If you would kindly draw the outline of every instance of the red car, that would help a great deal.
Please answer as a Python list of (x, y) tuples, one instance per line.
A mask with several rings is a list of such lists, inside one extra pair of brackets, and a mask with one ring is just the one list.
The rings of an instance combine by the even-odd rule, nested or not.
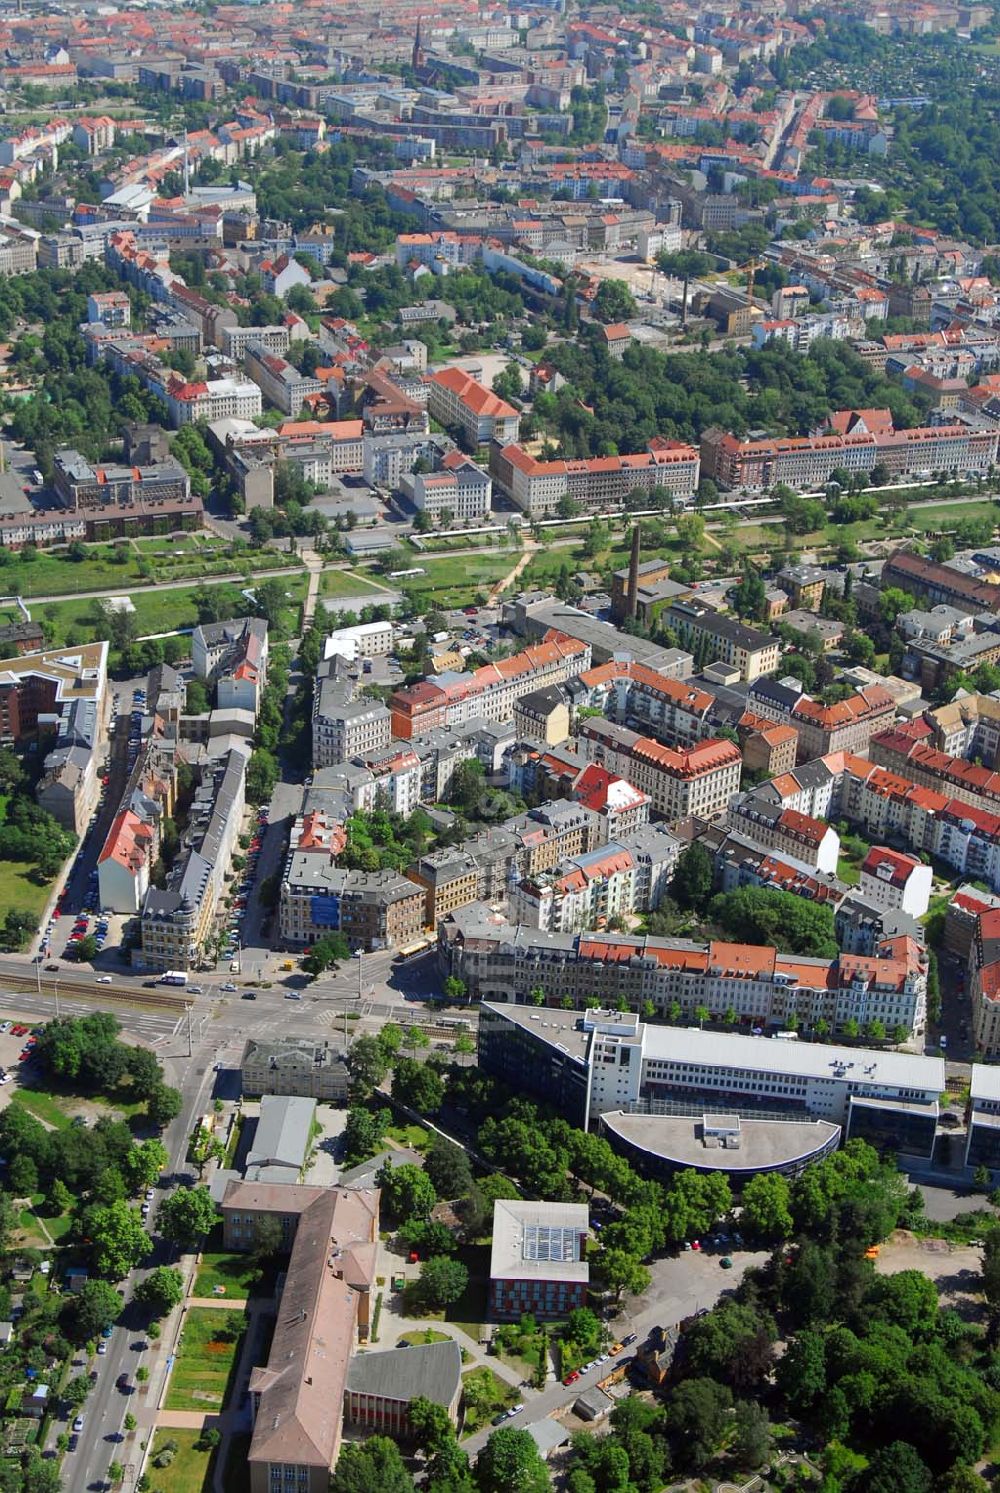
[(569, 1386), (576, 1382), (580, 1377), (579, 1371), (573, 1371), (564, 1377), (563, 1382), (564, 1386)]
[(11, 1035), (22, 1036), (26, 1034), (29, 1029), (25, 1024), (16, 1024), (11, 1029)]

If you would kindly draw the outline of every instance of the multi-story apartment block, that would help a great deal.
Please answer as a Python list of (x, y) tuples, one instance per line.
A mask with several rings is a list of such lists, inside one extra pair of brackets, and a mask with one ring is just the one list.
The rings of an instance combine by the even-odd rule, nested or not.
[(88, 295), (87, 302), (87, 323), (99, 323), (108, 328), (116, 329), (129, 327), (131, 323), (131, 300), (125, 292), (113, 291), (109, 292), (95, 292)]
[(299, 1096), (339, 1105), (345, 1105), (348, 1098), (349, 1074), (346, 1061), (347, 1051), (325, 1039), (301, 1037), (278, 1038), (272, 1039), (247, 1039), (240, 1064), (242, 1094), (248, 1098), (259, 1098), (265, 1095)]
[(870, 751), (870, 760), (917, 783), (951, 795), (956, 799), (994, 814), (1000, 814), (1000, 771), (936, 749), (927, 743), (932, 729), (927, 721), (917, 719), (872, 737)]
[(282, 879), (279, 908), (279, 925), (282, 941), (293, 947), (307, 947), (328, 933), (342, 932), (353, 948), (365, 951), (402, 948), (419, 938), (423, 925), (424, 896), (411, 880), (389, 870), (365, 872), (337, 868), (330, 858), (307, 851), (292, 850), (287, 858)]
[(427, 379), (429, 413), (446, 427), (459, 432), (467, 448), (474, 451), (481, 445), (497, 440), (502, 444), (518, 440), (520, 415), (512, 406), (457, 367), (448, 367)]
[(646, 492), (657, 486), (667, 489), (680, 502), (690, 501), (697, 489), (700, 475), (700, 457), (697, 449), (678, 441), (655, 437), (646, 452), (609, 457), (539, 460), (514, 441), (507, 445), (497, 436), (490, 454), (490, 469), (497, 486), (531, 519), (553, 513), (564, 497), (591, 507), (604, 507), (622, 502), (635, 488)]
[(819, 871), (835, 873), (839, 857), (840, 842), (838, 833), (827, 823), (795, 809), (771, 802), (753, 792), (734, 797), (727, 808), (726, 821), (731, 828), (747, 835), (760, 845), (775, 852), (787, 854)]
[(221, 336), (221, 350), (236, 362), (242, 362), (249, 347), (253, 347), (267, 353), (280, 357), (287, 353), (292, 342), (289, 327), (282, 325), (264, 326), (240, 326), (224, 327)]
[(418, 510), (439, 521), (446, 512), (452, 520), (472, 521), (484, 519), (489, 514), (492, 495), (492, 482), (488, 473), (462, 452), (452, 451), (443, 459), (440, 469), (430, 473), (416, 473), (403, 477), (401, 485)]
[(250, 341), (245, 348), (244, 363), (247, 373), (270, 404), (292, 416), (298, 415), (307, 398), (322, 393), (323, 385), (319, 379), (303, 374), (284, 359)]
[(1000, 698), (992, 695), (966, 694), (947, 704), (926, 712), (923, 718), (932, 728), (932, 744), (938, 749), (952, 756), (970, 759), (977, 758), (988, 768), (1000, 767)]
[(242, 825), (245, 796), (246, 752), (235, 747), (217, 759), (209, 759), (200, 766), (201, 776), (190, 811), (186, 841), (163, 890), (151, 887), (146, 893), (141, 914), (142, 966), (155, 970), (196, 968), (202, 958)]
[(585, 692), (576, 703), (602, 711), (605, 720), (587, 719), (581, 727), (581, 736), (599, 740), (599, 733), (609, 722), (635, 728), (645, 728), (660, 741), (672, 746), (688, 747), (712, 734), (715, 699), (708, 692), (686, 682), (667, 677), (656, 669), (641, 663), (623, 660), (608, 662), (587, 670), (580, 675), (576, 688)]
[(977, 429), (958, 423), (901, 430), (856, 430), (841, 434), (826, 434), (795, 438), (744, 440), (716, 427), (705, 431), (701, 440), (701, 457), (704, 473), (724, 488), (750, 492), (766, 490), (780, 482), (801, 490), (823, 488), (838, 468), (853, 472), (870, 472), (876, 464), (885, 464), (893, 477), (917, 476), (940, 470), (962, 473), (985, 473), (997, 463), (997, 429)]
[(365, 698), (360, 693), (363, 676), (338, 654), (334, 653), (319, 666), (314, 694), (312, 726), (314, 768), (323, 768), (350, 761), (354, 758), (387, 749), (393, 736), (390, 712), (382, 701)]
[(903, 911), (916, 919), (927, 913), (933, 882), (933, 870), (915, 857), (884, 846), (872, 846), (862, 864), (860, 874), (860, 890), (862, 895), (878, 906)]
[(682, 644), (694, 653), (696, 664), (720, 661), (738, 669), (742, 680), (750, 682), (764, 675), (774, 673), (779, 665), (781, 643), (779, 639), (719, 613), (704, 603), (696, 601), (674, 600), (663, 611), (664, 619), (677, 635)]
[[(574, 1124), (587, 1126), (598, 1120), (611, 1143), (654, 1174), (667, 1175), (684, 1166), (751, 1174), (756, 1170), (796, 1171), (837, 1145), (841, 1137), (859, 1137), (925, 1158), (933, 1152), (944, 1073), (942, 1058), (810, 1043), (758, 1040), (749, 1036), (642, 1024), (635, 1015), (606, 1009), (578, 1012), (489, 1003), (481, 1008), (478, 1061), (484, 1070), (555, 1107)], [(704, 1125), (705, 1134), (692, 1134), (691, 1120)]]
[(425, 681), (395, 691), (389, 701), (393, 735), (405, 739), (438, 726), (456, 724), (478, 717), (499, 721), (510, 719), (516, 699), (546, 684), (557, 683), (575, 676), (588, 668), (590, 661), (590, 646), (551, 630), (541, 644), (527, 648), (510, 658), (485, 665), (473, 672), (453, 676), (446, 682)]
[(870, 685), (858, 690), (846, 699), (828, 705), (805, 694), (797, 681), (780, 682), (761, 679), (752, 685), (748, 695), (748, 706), (756, 714), (774, 722), (791, 726), (798, 736), (798, 760), (804, 763), (840, 750), (860, 755), (866, 753), (874, 735), (896, 718), (896, 700), (883, 685)]
[(155, 859), (158, 837), (155, 826), (127, 808), (116, 815), (97, 862), (101, 909), (122, 914), (139, 914), (149, 885), (150, 869)]
[(563, 860), (554, 870), (518, 880), (510, 891), (510, 921), (549, 931), (569, 932), (604, 927), (609, 919), (655, 909), (665, 891), (680, 851), (680, 841), (659, 826), (645, 826), (600, 846), (588, 853)]
[(256, 616), (196, 625), (192, 635), (192, 663), (196, 677), (215, 686), (218, 709), (224, 710), (238, 709), (251, 712), (256, 718), (266, 680), (268, 653), (268, 631), (266, 621)]
[(902, 549), (894, 552), (885, 561), (881, 575), (882, 587), (899, 587), (919, 601), (994, 613), (1000, 612), (1000, 584), (973, 576), (945, 564), (935, 562), (911, 551)]
[(741, 715), (736, 724), (745, 771), (774, 775), (794, 768), (798, 750), (798, 733), (793, 727), (773, 722), (748, 710)]
[(693, 815), (709, 820), (724, 812), (730, 799), (739, 789), (742, 761), (740, 751), (734, 743), (723, 739), (705, 739), (690, 747), (674, 748), (619, 726), (610, 727), (605, 721), (586, 721), (580, 737), (580, 746), (587, 756), (625, 778), (649, 798), (651, 809), (673, 823)]

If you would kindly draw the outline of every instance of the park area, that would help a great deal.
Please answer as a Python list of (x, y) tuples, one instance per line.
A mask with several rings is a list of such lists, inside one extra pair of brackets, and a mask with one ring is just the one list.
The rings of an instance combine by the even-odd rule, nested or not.
[(252, 1295), (270, 1294), (265, 1276), (259, 1263), (245, 1253), (233, 1253), (222, 1250), (222, 1227), (217, 1225), (212, 1231), (200, 1256), (193, 1292), (194, 1296), (202, 1298), (215, 1297), (242, 1300)]
[(470, 1436), (487, 1426), (494, 1416), (509, 1409), (518, 1399), (518, 1391), (503, 1380), (488, 1366), (481, 1366), (467, 1371), (463, 1375), (463, 1401), (464, 1409), (463, 1436)]
[(186, 1410), (217, 1413), (224, 1407), (246, 1325), (244, 1311), (193, 1307), (186, 1311), (164, 1404), (167, 1410)]

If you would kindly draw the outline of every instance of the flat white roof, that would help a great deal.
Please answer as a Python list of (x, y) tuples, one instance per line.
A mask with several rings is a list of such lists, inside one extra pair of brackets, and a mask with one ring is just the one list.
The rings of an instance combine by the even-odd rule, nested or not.
[(807, 1078), (836, 1078), (845, 1082), (881, 1084), (940, 1093), (945, 1089), (945, 1064), (943, 1058), (897, 1051), (887, 1051), (781, 1039), (645, 1024), (644, 1059), (694, 1063), (705, 1067), (746, 1068)]
[(493, 1230), (490, 1273), (491, 1279), (537, 1279), (587, 1282), (590, 1268), (582, 1257), (582, 1244), (589, 1232), (589, 1210), (586, 1204), (522, 1200), (498, 1200), (494, 1206)]
[(971, 1073), (970, 1094), (972, 1101), (979, 1100), (1000, 1102), (1000, 1066), (993, 1066), (982, 1064), (973, 1064)]

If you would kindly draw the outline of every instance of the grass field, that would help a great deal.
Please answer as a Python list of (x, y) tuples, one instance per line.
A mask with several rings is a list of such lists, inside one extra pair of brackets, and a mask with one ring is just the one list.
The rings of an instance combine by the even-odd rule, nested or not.
[(12, 861), (0, 861), (0, 905), (5, 909), (16, 909), (40, 917), (51, 891), (51, 884), (40, 885), (30, 878), (34, 868), (28, 863)]
[(167, 1409), (199, 1411), (209, 1413), (220, 1411), (224, 1406), (246, 1324), (243, 1312), (194, 1307), (186, 1312), (164, 1404)]
[(380, 587), (365, 577), (353, 571), (338, 569), (322, 571), (320, 579), (319, 596), (325, 599), (343, 598), (363, 595), (371, 599), (372, 605), (388, 598), (387, 590)]
[(420, 1330), (414, 1330), (400, 1337), (399, 1342), (411, 1345), (426, 1345), (449, 1340), (449, 1335), (430, 1328)]
[[(166, 589), (133, 590), (130, 594), (135, 610), (138, 635), (142, 637), (192, 629), (198, 621), (195, 596), (201, 585)], [(86, 641), (107, 635), (99, 600), (81, 598), (44, 603), (33, 609), (33, 617), (45, 626), (55, 647), (70, 641)], [(288, 605), (282, 616), (282, 628), (290, 636), (297, 627), (300, 603), (305, 600), (309, 577), (302, 570), (290, 574), (283, 582), (289, 597)], [(223, 583), (232, 589), (236, 583)]]
[(222, 1235), (221, 1226), (216, 1226), (208, 1237), (206, 1250), (203, 1252), (196, 1277), (193, 1294), (202, 1297), (210, 1297), (216, 1294), (216, 1287), (223, 1287), (224, 1291), (220, 1294), (230, 1298), (237, 1299), (261, 1293), (265, 1286), (260, 1268), (251, 1261), (246, 1254), (230, 1253), (221, 1249)]
[[(209, 1493), (212, 1487), (215, 1453), (211, 1450), (199, 1450), (196, 1445), (201, 1433), (192, 1429), (160, 1429), (155, 1432), (147, 1469), (150, 1493)], [(168, 1443), (177, 1447), (169, 1467), (160, 1469), (155, 1466), (155, 1457)]]
[(30, 559), (9, 554), (0, 565), (0, 593), (21, 595), (26, 599), (42, 595), (71, 595), (94, 590), (126, 590), (137, 584), (229, 574), (252, 574), (255, 569), (299, 565), (296, 557), (279, 552), (251, 550), (248, 546), (236, 546), (203, 532), (191, 532), (173, 539), (170, 535), (154, 536), (132, 541), (84, 545), (85, 556), (78, 560), (70, 558), (65, 549), (42, 551)]
[(386, 1131), (386, 1136), (394, 1140), (399, 1144), (413, 1150), (422, 1151), (427, 1148), (430, 1138), (428, 1131), (422, 1126), (415, 1124), (389, 1126)]
[(11, 1096), (11, 1105), (22, 1108), (46, 1125), (57, 1130), (70, 1128), (72, 1124), (73, 1105), (70, 1101), (39, 1090), (20, 1088)]
[(461, 606), (473, 601), (477, 592), (485, 594), (494, 583), (510, 572), (516, 563), (517, 555), (509, 552), (501, 555), (457, 555), (435, 558), (414, 554), (413, 565), (423, 569), (425, 574), (406, 578), (401, 584), (401, 588), (414, 598), (421, 609), (430, 606), (444, 607)]
[(966, 503), (915, 505), (908, 510), (908, 522), (911, 527), (926, 531), (952, 530), (962, 520), (990, 518), (996, 525), (1000, 520), (1000, 509), (996, 503), (989, 500), (971, 500)]

